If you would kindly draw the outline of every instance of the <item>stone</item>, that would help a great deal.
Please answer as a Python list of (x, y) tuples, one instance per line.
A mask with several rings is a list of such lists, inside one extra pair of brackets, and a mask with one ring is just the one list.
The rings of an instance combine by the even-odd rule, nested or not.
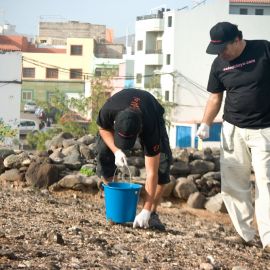
[(182, 161), (178, 161), (176, 162), (175, 162), (171, 165), (170, 172), (171, 175), (179, 177), (180, 176), (185, 176), (189, 174), (190, 172), (190, 168), (188, 163)]
[(204, 203), (205, 205), (206, 200), (205, 196), (199, 192), (195, 192), (191, 194), (190, 195), (188, 198), (187, 203), (191, 208), (202, 209), (204, 208)]
[(189, 167), (190, 165), (190, 173), (193, 174), (200, 174), (202, 175), (206, 173), (206, 172), (213, 171), (215, 167), (215, 164), (213, 162), (209, 161), (197, 160), (193, 160), (195, 161), (190, 162)]
[(176, 179), (176, 184), (173, 193), (174, 196), (181, 199), (186, 200), (189, 198), (190, 194), (191, 194), (198, 191), (194, 182), (186, 178), (181, 178), (183, 177)]
[(214, 196), (209, 198), (207, 202), (205, 204), (205, 208), (209, 211), (215, 213), (219, 212), (226, 213), (227, 211), (224, 203), (222, 197), (221, 193), (219, 193)]
[(176, 180), (174, 176), (171, 175), (170, 178), (170, 182), (167, 184), (165, 184), (163, 193), (162, 197), (166, 197), (164, 198), (171, 196), (173, 191), (176, 184)]
[(28, 184), (34, 187), (41, 188), (46, 188), (53, 184), (59, 180), (59, 172), (58, 167), (52, 164), (44, 163), (32, 162), (27, 171), (26, 172), (25, 177)]

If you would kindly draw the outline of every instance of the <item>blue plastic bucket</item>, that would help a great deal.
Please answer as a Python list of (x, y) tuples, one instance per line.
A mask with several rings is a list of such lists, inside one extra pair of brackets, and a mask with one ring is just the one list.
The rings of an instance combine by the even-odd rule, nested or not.
[(140, 192), (142, 185), (132, 183), (122, 182), (111, 182), (104, 186), (105, 201), (106, 219), (118, 223), (133, 222), (135, 218)]

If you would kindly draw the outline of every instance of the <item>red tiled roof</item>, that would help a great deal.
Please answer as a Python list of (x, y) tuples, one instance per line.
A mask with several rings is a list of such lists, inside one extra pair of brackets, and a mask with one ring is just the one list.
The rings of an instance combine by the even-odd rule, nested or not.
[(20, 36), (10, 36), (0, 35), (0, 49), (3, 50), (20, 51), (22, 51), (26, 49), (28, 45), (28, 41), (27, 41), (26, 37)]
[(26, 52), (45, 53), (66, 53), (66, 49), (50, 48), (37, 48), (34, 44), (30, 44), (27, 39), (26, 37), (21, 36), (1, 35), (0, 36), (0, 50), (9, 51), (21, 51)]
[(0, 44), (0, 50), (5, 51), (21, 51), (21, 49), (16, 46), (9, 44)]
[(230, 0), (230, 3), (239, 3), (254, 4), (270, 4), (270, 0)]

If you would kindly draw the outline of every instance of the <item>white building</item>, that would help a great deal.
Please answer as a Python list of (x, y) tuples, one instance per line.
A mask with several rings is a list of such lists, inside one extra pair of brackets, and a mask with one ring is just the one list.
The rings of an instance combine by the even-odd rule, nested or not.
[[(163, 10), (154, 15), (144, 16), (137, 18), (136, 25), (136, 47), (135, 51), (136, 61), (135, 66), (136, 86), (140, 88), (147, 88), (147, 84), (154, 73), (160, 74), (160, 87), (164, 99), (175, 102), (177, 106), (173, 111), (171, 116), (172, 126), (169, 131), (171, 146), (195, 146), (196, 142), (196, 131), (204, 113), (204, 109), (208, 96), (206, 89), (210, 68), (215, 56), (209, 55), (205, 52), (208, 44), (210, 40), (209, 33), (210, 28), (218, 22), (223, 21), (229, 21), (238, 25), (245, 39), (265, 39), (270, 40), (270, 16), (263, 16), (230, 14), (231, 5), (229, 1), (220, 0), (204, 1), (204, 2), (193, 9), (171, 10)], [(212, 126), (211, 131), (211, 141), (219, 141), (220, 123), (222, 119), (222, 109), (215, 121), (220, 122)]]
[[(8, 125), (13, 129), (17, 129), (20, 117), (20, 111), (21, 89), (21, 77), (22, 57), (21, 52), (17, 51), (0, 51), (0, 90), (1, 94), (0, 105), (0, 116), (6, 125)], [(12, 140), (7, 139), (3, 142), (10, 145)], [(19, 139), (19, 133), (17, 137)]]

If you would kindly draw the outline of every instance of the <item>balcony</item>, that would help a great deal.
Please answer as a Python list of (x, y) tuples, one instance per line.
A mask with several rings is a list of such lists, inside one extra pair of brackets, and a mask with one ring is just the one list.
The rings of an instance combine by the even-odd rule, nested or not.
[(160, 12), (157, 14), (152, 14), (140, 16), (137, 16), (136, 19), (137, 21), (144, 20), (153, 19), (158, 19), (156, 18), (161, 19), (163, 18), (163, 14), (164, 13)]
[(149, 54), (162, 54), (162, 49), (146, 49), (146, 52), (144, 53)]

